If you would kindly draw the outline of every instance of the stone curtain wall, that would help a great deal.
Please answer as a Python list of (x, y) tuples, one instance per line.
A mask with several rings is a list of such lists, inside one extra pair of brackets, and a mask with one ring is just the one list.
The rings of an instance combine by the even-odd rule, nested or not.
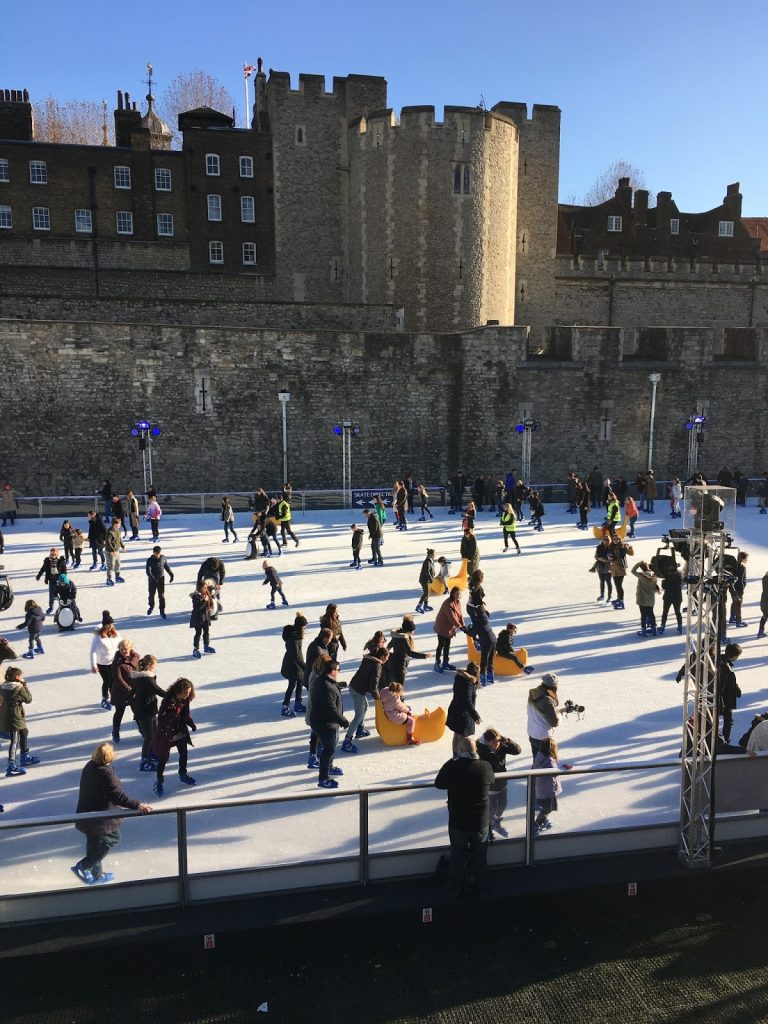
[[(754, 475), (763, 471), (767, 430), (768, 330), (757, 330), (741, 345), (729, 334), (728, 349), (757, 358), (727, 362), (717, 352), (723, 341), (713, 329), (659, 329), (639, 338), (618, 328), (558, 328), (558, 359), (526, 359), (527, 335), (522, 328), (488, 328), (456, 335), (388, 334), (4, 320), (0, 322), (0, 355), (7, 383), (2, 426), (2, 472), (23, 493), (88, 493), (107, 475), (121, 491), (141, 488), (141, 458), (129, 429), (136, 418), (145, 416), (162, 427), (161, 437), (154, 449), (155, 483), (162, 490), (234, 490), (282, 483), (281, 412), (276, 392), (288, 389), (289, 475), (296, 488), (341, 487), (341, 443), (331, 430), (338, 418), (351, 417), (363, 428), (352, 449), (353, 483), (382, 486), (411, 469), (418, 478), (437, 483), (459, 467), (469, 476), (500, 473), (520, 464), (521, 438), (514, 429), (522, 403), (543, 423), (533, 442), (533, 479), (542, 482), (561, 480), (570, 468), (588, 472), (596, 462), (603, 471), (629, 477), (645, 466), (650, 395), (649, 372), (661, 372), (657, 401), (654, 469), (661, 478), (685, 472), (687, 437), (683, 424), (698, 400), (708, 403), (709, 423), (701, 453), (701, 467), (713, 474), (725, 463)], [(214, 415), (197, 413), (196, 386), (208, 372)], [(600, 441), (601, 418), (610, 402), (611, 440)], [(625, 348), (655, 353), (653, 359), (629, 358)]]

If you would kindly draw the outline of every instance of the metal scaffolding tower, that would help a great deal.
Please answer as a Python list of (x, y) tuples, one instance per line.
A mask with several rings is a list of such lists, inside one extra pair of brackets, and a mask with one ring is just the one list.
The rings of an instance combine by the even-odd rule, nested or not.
[(344, 508), (352, 508), (352, 474), (351, 468), (352, 438), (360, 434), (360, 425), (346, 418), (335, 425), (334, 431), (342, 440), (342, 465), (343, 479), (342, 483)]
[(532, 438), (533, 433), (541, 431), (541, 425), (539, 421), (530, 416), (527, 416), (519, 421), (516, 428), (517, 432), (522, 434), (522, 444), (521, 467), (522, 480), (530, 486), (531, 478)]
[(711, 862), (714, 828), (714, 792), (717, 738), (719, 730), (718, 711), (718, 677), (721, 637), (724, 633), (725, 592), (731, 575), (726, 568), (726, 547), (731, 543), (722, 519), (723, 503), (719, 495), (726, 491), (736, 495), (734, 490), (725, 488), (687, 487), (685, 495), (686, 520), (690, 523), (686, 580), (688, 584), (686, 655), (684, 679), (682, 767), (681, 790), (679, 858), (691, 868), (709, 866)]
[(700, 409), (695, 414), (689, 417), (685, 425), (688, 432), (688, 445), (687, 478), (691, 479), (698, 468), (698, 460), (699, 446), (701, 442), (703, 429), (707, 421), (707, 418)]

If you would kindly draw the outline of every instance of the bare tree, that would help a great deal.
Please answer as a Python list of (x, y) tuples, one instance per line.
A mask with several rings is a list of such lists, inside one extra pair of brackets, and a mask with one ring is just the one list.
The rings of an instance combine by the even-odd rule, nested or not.
[(158, 113), (174, 134), (174, 145), (179, 145), (178, 130), (178, 115), (182, 112), (205, 106), (229, 115), (236, 103), (224, 85), (207, 73), (199, 69), (195, 69), (191, 72), (178, 74), (169, 84), (161, 95), (158, 106)]
[[(618, 160), (612, 164), (598, 175), (590, 188), (583, 197), (581, 205), (594, 206), (601, 204), (614, 196), (620, 178), (628, 178), (630, 186), (634, 189), (647, 189), (644, 172), (623, 160)], [(654, 201), (655, 195), (651, 194), (648, 201)]]
[[(90, 100), (72, 100), (61, 102), (51, 96), (47, 96), (40, 102), (33, 104), (35, 140), (54, 143), (99, 145), (103, 143), (103, 112), (102, 103)], [(107, 122), (107, 142), (112, 145), (111, 117)]]

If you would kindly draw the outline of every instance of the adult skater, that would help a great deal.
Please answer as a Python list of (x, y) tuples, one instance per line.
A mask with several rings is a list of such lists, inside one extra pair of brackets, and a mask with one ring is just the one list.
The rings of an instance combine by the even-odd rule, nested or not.
[[(112, 744), (100, 743), (95, 749), (81, 774), (77, 807), (77, 814), (125, 808), (139, 811), (144, 814), (152, 813), (151, 805), (137, 801), (126, 794), (112, 766), (116, 756)], [(76, 823), (76, 829), (86, 835), (86, 855), (71, 868), (80, 880), (90, 885), (112, 882), (113, 874), (102, 870), (102, 860), (120, 841), (121, 818), (101, 818)]]
[(453, 695), (448, 709), (446, 721), (447, 726), (453, 733), (452, 749), (454, 756), (458, 755), (463, 739), (473, 735), (476, 727), (482, 720), (476, 709), (476, 696), (479, 683), (479, 670), (477, 665), (469, 663), (465, 669), (456, 671), (453, 684)]
[(645, 491), (646, 501), (646, 511), (651, 514), (655, 514), (655, 509), (654, 504), (655, 500), (658, 495), (658, 489), (653, 469), (649, 469), (646, 475)]
[(730, 738), (733, 726), (733, 712), (742, 693), (738, 685), (734, 668), (735, 663), (742, 653), (742, 647), (735, 643), (728, 643), (725, 648), (719, 666), (718, 692), (719, 696), (719, 714), (723, 720), (722, 734), (726, 742), (730, 742)]
[(332, 638), (328, 646), (329, 653), (333, 661), (337, 660), (339, 645), (345, 653), (347, 650), (347, 643), (344, 636), (342, 623), (338, 611), (338, 605), (334, 603), (329, 603), (319, 621), (320, 627), (330, 629), (332, 634)]
[(206, 581), (212, 581), (215, 595), (218, 602), (218, 609), (216, 614), (224, 609), (221, 600), (221, 592), (226, 576), (226, 570), (225, 563), (220, 559), (214, 556), (211, 556), (203, 561), (198, 571), (197, 582)]
[(132, 696), (130, 702), (136, 724), (142, 737), (141, 761), (139, 771), (144, 772), (156, 772), (157, 763), (153, 751), (153, 746), (158, 710), (158, 697), (163, 698), (167, 692), (157, 684), (157, 659), (152, 655), (146, 655), (139, 661), (137, 669), (131, 675)]
[(434, 517), (429, 507), (429, 495), (424, 485), (419, 483), (418, 488), (418, 493), (421, 515), (419, 521), (424, 522), (428, 516), (431, 521)]
[(459, 630), (466, 632), (461, 604), (461, 589), (455, 586), (450, 592), (449, 597), (443, 601), (436, 616), (433, 628), (438, 638), (435, 659), (435, 671), (442, 673), (446, 671), (456, 671), (456, 667), (450, 663), (450, 648), (452, 639)]
[(280, 524), (281, 535), (282, 539), (282, 546), (285, 547), (287, 543), (287, 535), (293, 539), (296, 547), (299, 547), (299, 540), (293, 532), (291, 527), (292, 515), (291, 505), (288, 493), (284, 491), (283, 495), (278, 503), (277, 510), (277, 518)]
[(15, 525), (15, 521), (19, 505), (17, 495), (7, 479), (3, 484), (0, 494), (0, 515), (2, 515), (2, 527), (6, 527), (8, 521), (10, 518), (10, 526)]
[(335, 789), (339, 786), (334, 776), (342, 776), (344, 771), (333, 764), (334, 755), (338, 740), (339, 728), (348, 728), (349, 722), (344, 715), (339, 680), (339, 663), (332, 660), (326, 664), (324, 673), (316, 678), (311, 691), (310, 720), (310, 727), (315, 732), (322, 747), (319, 759), (318, 788)]
[[(293, 718), (299, 712), (303, 712), (307, 709), (302, 702), (302, 686), (307, 666), (304, 657), (303, 647), (304, 633), (308, 620), (300, 613), (296, 613), (293, 623), (288, 624), (283, 627), (282, 634), (285, 650), (281, 666), (281, 675), (286, 679), (288, 684), (284, 696), (281, 711), (281, 717)], [(290, 702), (295, 690), (294, 707), (290, 708)]]
[(623, 610), (625, 606), (624, 601), (624, 580), (627, 574), (627, 556), (634, 556), (634, 549), (617, 535), (614, 535), (611, 544), (611, 552), (610, 569), (612, 578), (616, 591), (616, 598), (612, 603), (615, 610)]
[(229, 534), (231, 531), (234, 542), (238, 541), (234, 525), (235, 519), (235, 515), (229, 498), (226, 495), (222, 500), (220, 517), (224, 528), (224, 538), (222, 543), (229, 543)]
[(341, 748), (345, 753), (357, 753), (357, 747), (353, 740), (367, 737), (371, 734), (365, 727), (365, 716), (369, 708), (368, 701), (369, 694), (376, 701), (380, 696), (379, 687), (384, 666), (389, 657), (389, 653), (386, 648), (382, 647), (372, 653), (364, 655), (359, 667), (350, 680), (349, 689), (353, 704), (354, 712)]
[(478, 543), (476, 538), (472, 529), (466, 529), (463, 534), (460, 546), (460, 557), (467, 560), (468, 575), (471, 576), (478, 569), (480, 562), (480, 556)]
[(196, 785), (196, 780), (188, 772), (188, 747), (192, 745), (190, 731), (196, 732), (197, 727), (191, 716), (190, 705), (195, 698), (195, 690), (191, 681), (183, 677), (178, 679), (170, 686), (161, 702), (153, 744), (153, 749), (157, 759), (156, 780), (152, 790), (159, 796), (164, 795), (164, 772), (172, 747), (176, 747), (179, 759), (178, 772), (179, 780), (186, 785)]
[(394, 502), (396, 510), (397, 522), (397, 529), (403, 531), (407, 530), (408, 526), (407, 519), (407, 492), (405, 487), (403, 481), (396, 481), (396, 491), (394, 495)]
[(157, 541), (159, 538), (159, 525), (160, 519), (163, 514), (156, 497), (148, 495), (148, 502), (146, 512), (144, 517), (150, 524), (152, 540)]
[(747, 580), (747, 562), (750, 555), (745, 551), (739, 551), (736, 570), (728, 589), (731, 597), (731, 606), (729, 624), (738, 627), (745, 627), (748, 623), (742, 620), (742, 606)]
[(426, 548), (426, 556), (422, 564), (419, 576), (419, 581), (422, 591), (421, 597), (415, 609), (416, 613), (421, 613), (434, 610), (428, 603), (429, 595), (429, 588), (435, 577), (435, 568), (434, 564), (435, 552), (433, 548)]
[(109, 518), (118, 521), (119, 527), (124, 538), (127, 534), (125, 508), (119, 495), (115, 493), (112, 498)]
[(129, 489), (126, 495), (126, 499), (128, 519), (131, 527), (131, 535), (130, 540), (136, 540), (140, 539), (139, 532), (139, 518), (140, 512), (138, 500), (133, 491)]
[(381, 523), (377, 515), (371, 509), (366, 509), (365, 512), (367, 525), (371, 546), (372, 557), (368, 560), (368, 564), (379, 566), (383, 565), (383, 559), (381, 555), (382, 529)]
[(577, 496), (577, 504), (579, 515), (579, 522), (576, 527), (584, 531), (588, 528), (588, 518), (591, 505), (591, 498), (589, 486), (585, 482), (581, 481), (579, 490)]
[(543, 532), (543, 527), (542, 519), (546, 513), (545, 507), (538, 490), (532, 490), (529, 495), (529, 505), (531, 517), (531, 521), (536, 532)]
[(472, 590), (468, 607), (472, 621), (472, 634), (480, 650), (481, 659), (480, 664), (480, 686), (493, 685), (495, 681), (494, 672), (494, 660), (496, 644), (496, 635), (491, 627), (489, 614), (484, 602), (484, 596), (481, 585)]
[(510, 502), (503, 503), (500, 519), (504, 543), (504, 551), (508, 552), (510, 539), (515, 548), (520, 555), (521, 551), (516, 535), (517, 518)]
[(448, 791), (449, 837), (451, 849), (448, 890), (452, 896), (460, 896), (465, 886), (473, 885), (476, 891), (484, 890), (487, 858), (489, 820), (489, 790), (494, 781), (494, 773), (489, 763), (479, 759), (474, 741), (470, 737), (461, 739), (457, 746), (454, 758), (443, 765), (435, 778), (435, 788)]
[(765, 636), (765, 626), (768, 619), (768, 572), (762, 577), (762, 585), (760, 603), (761, 616), (758, 630), (757, 637), (761, 638)]
[(657, 636), (657, 632), (654, 608), (656, 594), (660, 593), (656, 576), (647, 562), (641, 561), (631, 568), (632, 573), (637, 579), (637, 585), (636, 598), (640, 614), (641, 626), (638, 636)]
[[(120, 520), (115, 516), (106, 534), (105, 545), (107, 569), (106, 586), (112, 586), (116, 583), (124, 583), (125, 581), (120, 572), (120, 553), (126, 549), (120, 531)], [(113, 582), (112, 575), (114, 571), (115, 577)]]
[(113, 707), (112, 738), (113, 743), (121, 743), (120, 727), (126, 708), (129, 704), (132, 697), (132, 676), (138, 669), (140, 658), (138, 652), (133, 649), (133, 645), (131, 639), (123, 638), (118, 645), (118, 649), (112, 664), (111, 701)]
[(99, 674), (101, 678), (101, 706), (104, 710), (111, 711), (110, 695), (112, 679), (112, 665), (121, 639), (115, 627), (114, 620), (109, 611), (105, 610), (102, 614), (102, 624), (96, 631), (92, 640), (90, 651), (91, 670), (93, 674)]
[(554, 729), (559, 726), (561, 710), (557, 704), (558, 675), (554, 673), (547, 673), (542, 676), (540, 684), (529, 690), (527, 705), (527, 723), (528, 735), (534, 761), (541, 748), (543, 741), (552, 737)]
[(98, 493), (102, 499), (104, 511), (104, 520), (106, 521), (111, 518), (111, 513), (113, 490), (110, 479), (107, 479), (102, 482), (102, 485)]
[[(0, 685), (0, 730), (9, 736), (8, 762), (5, 774), (9, 777), (25, 775), (27, 766), (38, 764), (40, 759), (31, 754), (28, 744), (28, 732), (24, 705), (32, 702), (32, 696), (28, 688), (21, 668), (10, 666), (6, 669), (4, 682)], [(16, 760), (17, 746), (19, 751), (19, 761)]]
[(49, 598), (46, 614), (52, 614), (56, 596), (56, 591), (59, 574), (66, 571), (66, 562), (63, 556), (59, 555), (57, 548), (54, 547), (50, 549), (49, 555), (44, 558), (42, 565), (35, 578), (38, 582), (43, 575), (44, 581), (48, 586)]
[(635, 526), (638, 516), (638, 508), (634, 499), (631, 495), (627, 495), (624, 504), (624, 512), (628, 526), (628, 531), (626, 535), (627, 539), (632, 539), (635, 535)]
[(604, 533), (603, 537), (596, 547), (594, 555), (596, 569), (599, 581), (600, 591), (597, 602), (610, 601), (612, 596), (612, 577), (611, 566), (613, 559), (613, 552), (611, 538), (608, 533)]
[(170, 566), (159, 545), (155, 545), (152, 554), (147, 560), (145, 568), (148, 581), (148, 604), (147, 615), (151, 615), (154, 608), (155, 597), (157, 597), (160, 616), (166, 620), (165, 583), (166, 572), (171, 583), (175, 580)]
[(659, 635), (664, 633), (670, 608), (674, 609), (675, 616), (677, 621), (677, 634), (682, 634), (683, 630), (681, 609), (683, 596), (683, 579), (676, 566), (665, 574), (661, 583), (663, 597), (661, 623), (658, 628)]
[(201, 634), (203, 641), (203, 649), (205, 653), (214, 654), (215, 650), (210, 644), (210, 629), (211, 615), (214, 597), (209, 586), (205, 580), (199, 580), (194, 591), (190, 595), (192, 603), (192, 609), (189, 626), (195, 631), (193, 641), (193, 657), (198, 659), (202, 656), (199, 649)]
[(63, 546), (65, 563), (66, 564), (70, 562), (74, 563), (74, 549), (73, 544), (74, 534), (74, 530), (69, 519), (65, 519), (61, 528), (59, 538)]
[(89, 571), (95, 571), (99, 563), (102, 569), (106, 569), (105, 554), (104, 547), (106, 536), (106, 527), (99, 513), (91, 511), (88, 514), (88, 541), (92, 554), (92, 564)]

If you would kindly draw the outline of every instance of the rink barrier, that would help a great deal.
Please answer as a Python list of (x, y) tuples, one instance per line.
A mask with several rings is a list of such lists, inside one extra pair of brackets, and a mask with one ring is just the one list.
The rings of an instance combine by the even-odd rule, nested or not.
[[(173, 816), (176, 823), (177, 876), (124, 881), (88, 890), (76, 882), (68, 888), (0, 896), (0, 927), (105, 912), (191, 905), (305, 889), (313, 890), (432, 875), (440, 855), (449, 851), (445, 845), (370, 853), (370, 796), (428, 790), (441, 797), (431, 781), (289, 795), (240, 798), (173, 808), (155, 807), (151, 817)], [(190, 872), (187, 818), (192, 813), (265, 805), (356, 798), (358, 805), (358, 856), (328, 857), (225, 870)], [(489, 847), (489, 867), (533, 867), (537, 862), (566, 861), (654, 850), (676, 852), (679, 844), (679, 822), (672, 820), (600, 829), (576, 829), (537, 836), (534, 829), (535, 805), (535, 781), (538, 776), (599, 776), (681, 770), (681, 761), (677, 759), (661, 762), (562, 769), (528, 770), (498, 774), (497, 779), (525, 782), (525, 834), (497, 840)], [(753, 839), (768, 840), (768, 817), (753, 811), (716, 819), (717, 844)], [(42, 829), (105, 818), (147, 818), (139, 812), (116, 809), (97, 813), (0, 821), (0, 842), (4, 832)], [(719, 769), (732, 787), (739, 784), (739, 766), (753, 759), (736, 756), (719, 761)]]
[[(228, 496), (236, 513), (249, 512), (254, 491), (222, 491), (213, 492), (166, 492), (157, 494), (164, 515), (219, 512), (222, 497)], [(46, 517), (72, 518), (76, 516), (86, 516), (88, 511), (103, 509), (104, 503), (99, 495), (19, 496), (18, 518), (37, 518), (41, 524)], [(348, 511), (354, 516), (355, 508), (349, 509), (349, 492), (339, 489), (293, 489), (293, 512), (326, 511)], [(562, 483), (535, 483), (530, 486), (539, 492), (544, 503), (567, 504), (567, 484)], [(447, 508), (450, 492), (444, 485), (427, 485), (431, 507)], [(667, 502), (666, 491), (669, 480), (657, 480), (659, 494), (655, 500), (662, 509)], [(748, 497), (755, 496), (762, 478), (749, 478)], [(467, 502), (472, 496), (472, 485), (467, 484), (464, 491), (464, 498)], [(382, 496), (391, 495), (391, 484), (379, 489)], [(374, 492), (377, 488), (353, 488), (353, 493), (360, 490)], [(418, 513), (418, 500), (415, 495), (413, 515)], [(279, 496), (280, 491), (270, 491), (269, 496)], [(140, 501), (144, 501), (143, 493), (135, 492)], [(484, 508), (490, 507), (487, 497)], [(635, 491), (634, 486), (630, 483), (630, 491)]]

